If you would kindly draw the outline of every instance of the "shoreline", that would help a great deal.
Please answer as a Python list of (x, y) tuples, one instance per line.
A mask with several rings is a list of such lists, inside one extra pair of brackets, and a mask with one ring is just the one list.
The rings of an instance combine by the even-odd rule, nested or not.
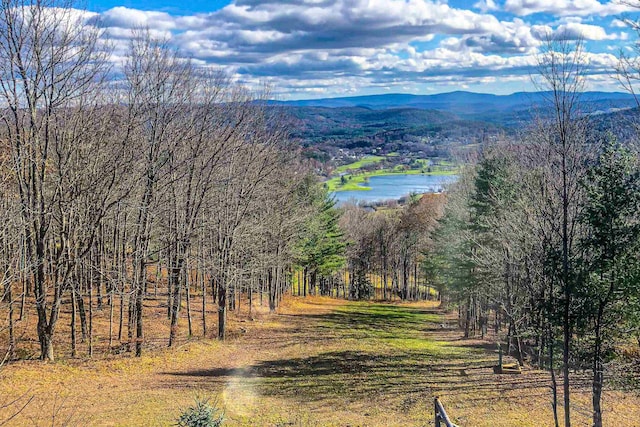
[(345, 175), (351, 177), (344, 185), (340, 185), (341, 177), (334, 177), (323, 182), (326, 185), (329, 192), (360, 191), (368, 191), (372, 189), (371, 187), (359, 185), (366, 183), (367, 179), (372, 177), (379, 176), (415, 175), (434, 176), (451, 176), (459, 174), (461, 168), (457, 168), (452, 170), (440, 170), (428, 172), (424, 172), (421, 170), (409, 170), (403, 171), (383, 170), (355, 175)]

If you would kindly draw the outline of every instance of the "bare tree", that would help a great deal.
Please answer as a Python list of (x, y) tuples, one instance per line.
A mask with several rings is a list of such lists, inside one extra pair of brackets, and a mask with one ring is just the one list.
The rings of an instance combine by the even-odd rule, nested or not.
[[(5, 0), (0, 7), (0, 96), (7, 107), (2, 112), (2, 120), (7, 137), (11, 143), (13, 163), (24, 225), (28, 256), (31, 262), (38, 320), (38, 333), (42, 359), (54, 360), (53, 339), (63, 293), (66, 289), (69, 271), (69, 263), (55, 265), (59, 278), (50, 289), (46, 283), (47, 247), (56, 204), (61, 198), (61, 188), (56, 181), (65, 171), (66, 164), (56, 164), (53, 152), (57, 145), (69, 140), (77, 140), (83, 129), (70, 127), (63, 131), (59, 128), (96, 87), (105, 68), (105, 53), (98, 49), (99, 30), (87, 25), (80, 14), (68, 4), (38, 0), (30, 1)], [(54, 175), (50, 170), (58, 170)]]
[(586, 64), (583, 40), (572, 41), (563, 35), (548, 39), (545, 50), (539, 60), (539, 71), (542, 87), (548, 89), (549, 97), (548, 101), (552, 114), (547, 122), (543, 120), (541, 131), (537, 136), (543, 145), (537, 153), (549, 155), (543, 160), (546, 174), (543, 188), (550, 203), (544, 206), (552, 211), (543, 213), (543, 220), (551, 224), (551, 233), (548, 237), (548, 247), (553, 248), (551, 253), (552, 261), (557, 267), (557, 274), (551, 281), (557, 281), (560, 290), (561, 324), (563, 339), (563, 379), (564, 421), (565, 427), (569, 427), (571, 423), (570, 357), (575, 321), (573, 312), (574, 296), (579, 279), (574, 262), (575, 256), (575, 245), (579, 231), (578, 219), (582, 196), (580, 183), (586, 172), (586, 147), (587, 139), (585, 118), (581, 116), (579, 99), (584, 87)]
[(184, 137), (183, 132), (188, 132), (189, 123), (183, 120), (193, 98), (195, 87), (192, 81), (193, 69), (189, 61), (182, 60), (175, 50), (169, 48), (166, 41), (154, 40), (149, 34), (148, 29), (134, 32), (124, 72), (126, 81), (128, 115), (133, 124), (130, 139), (131, 143), (136, 145), (140, 154), (138, 173), (142, 184), (137, 195), (138, 201), (134, 202), (135, 222), (132, 238), (133, 260), (133, 296), (129, 305), (129, 338), (136, 330), (136, 355), (141, 356), (143, 336), (143, 303), (147, 277), (147, 265), (150, 261), (150, 243), (155, 217), (155, 209), (158, 205), (158, 187), (171, 179), (168, 169), (178, 146)]
[[(180, 145), (172, 155), (169, 162), (171, 181), (168, 188), (173, 227), (170, 227), (167, 234), (167, 246), (171, 247), (169, 284), (172, 295), (171, 323), (169, 347), (175, 342), (178, 324), (182, 288), (183, 284), (181, 278), (189, 274), (185, 264), (186, 258), (192, 246), (193, 239), (197, 237), (199, 229), (202, 225), (199, 220), (206, 208), (207, 199), (211, 192), (215, 183), (214, 177), (222, 158), (227, 142), (236, 130), (231, 123), (225, 124), (226, 109), (224, 103), (229, 100), (225, 99), (227, 83), (223, 74), (203, 73), (191, 77), (196, 85), (195, 95), (185, 115), (184, 136)], [(228, 105), (233, 107), (233, 102)]]
[(8, 341), (5, 351), (0, 352), (0, 368), (8, 360), (14, 359), (16, 346), (15, 324), (16, 318), (15, 314), (16, 298), (12, 288), (19, 277), (18, 273), (21, 237), (18, 206), (16, 194), (11, 178), (10, 159), (10, 152), (9, 147), (2, 144), (0, 148), (0, 279), (0, 307), (6, 303), (8, 309), (6, 319), (2, 316), (3, 323), (0, 324), (0, 332), (8, 331)]
[(222, 341), (225, 337), (227, 308), (229, 291), (234, 279), (234, 261), (238, 256), (238, 238), (242, 225), (246, 223), (261, 191), (269, 191), (265, 186), (269, 177), (279, 173), (281, 165), (278, 152), (280, 146), (286, 142), (286, 134), (276, 115), (270, 114), (263, 102), (254, 102), (254, 97), (241, 89), (231, 94), (233, 107), (223, 117), (233, 133), (225, 138), (225, 147), (221, 163), (214, 176), (215, 183), (209, 199), (210, 203), (206, 214), (209, 232), (212, 237), (211, 246), (212, 260), (210, 271), (217, 288), (218, 310), (218, 336)]

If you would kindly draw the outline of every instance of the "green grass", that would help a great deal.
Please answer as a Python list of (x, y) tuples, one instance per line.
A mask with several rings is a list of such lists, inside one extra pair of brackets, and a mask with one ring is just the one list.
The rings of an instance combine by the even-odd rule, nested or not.
[[(549, 374), (545, 372), (525, 369), (521, 376), (493, 375), (492, 366), (498, 361), (494, 343), (487, 341), (461, 339), (456, 320), (433, 306), (413, 304), (385, 304), (373, 302), (348, 302), (329, 312), (310, 315), (308, 327), (295, 330), (305, 336), (304, 354), (260, 363), (253, 368), (256, 388), (262, 396), (285, 398), (295, 403), (291, 414), (282, 416), (280, 425), (339, 426), (420, 426), (433, 425), (432, 397), (440, 396), (454, 424), (472, 427), (530, 427), (551, 424), (549, 385)], [(610, 420), (606, 425), (624, 425), (620, 419), (632, 420), (630, 426), (638, 419), (626, 416), (629, 410), (637, 412), (637, 408), (624, 401), (620, 406), (620, 416), (609, 412)], [(576, 391), (573, 398), (579, 407), (588, 407), (588, 394)], [(575, 425), (588, 425), (589, 412), (585, 411), (584, 419), (576, 416)], [(321, 348), (313, 347), (321, 343)]]
[(357, 170), (363, 167), (368, 165), (382, 162), (386, 158), (382, 156), (367, 156), (355, 162), (337, 167), (335, 170), (336, 173), (341, 173), (345, 172), (349, 170)]
[[(330, 192), (343, 191), (367, 191), (372, 189), (365, 184), (369, 178), (375, 176), (404, 175), (413, 175), (417, 174), (432, 175), (454, 175), (459, 173), (459, 169), (453, 162), (436, 159), (437, 165), (428, 165), (433, 159), (417, 159), (416, 162), (421, 166), (416, 169), (408, 169), (403, 165), (397, 165), (392, 168), (383, 169), (372, 171), (362, 171), (361, 169), (369, 165), (379, 163), (387, 159), (398, 157), (399, 153), (391, 153), (385, 156), (367, 156), (355, 162), (337, 167), (334, 171), (334, 176), (325, 182), (326, 187)], [(344, 184), (342, 181), (342, 176), (338, 175), (343, 175), (346, 181)], [(345, 174), (348, 170), (352, 173)]]
[(455, 166), (455, 163), (447, 160), (437, 160), (438, 164), (442, 166), (451, 166), (451, 167)]
[(364, 175), (346, 175), (347, 182), (344, 184), (342, 184), (341, 177), (335, 177), (325, 181), (328, 191), (332, 192), (339, 191), (359, 191), (363, 190), (366, 191), (372, 189), (369, 187), (359, 185), (366, 181)]
[(253, 368), (256, 376), (267, 379), (260, 386), (261, 393), (267, 395), (285, 395), (308, 402), (341, 402), (368, 401), (373, 390), (378, 390), (377, 394), (392, 386), (395, 395), (403, 398), (419, 392), (419, 384), (436, 365), (445, 366), (457, 360), (472, 360), (483, 357), (483, 350), (471, 347), (452, 345), (452, 343), (430, 337), (430, 331), (437, 330), (444, 317), (437, 310), (419, 306), (350, 302), (329, 313), (322, 314), (314, 318), (316, 338), (324, 341), (323, 349), (318, 353), (285, 360), (268, 361)]

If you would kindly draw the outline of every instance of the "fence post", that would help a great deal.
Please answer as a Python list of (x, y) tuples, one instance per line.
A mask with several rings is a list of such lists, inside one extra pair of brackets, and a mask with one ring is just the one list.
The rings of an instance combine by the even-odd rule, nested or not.
[(440, 423), (444, 423), (445, 427), (458, 427), (451, 422), (443, 406), (438, 397), (434, 397), (435, 421), (435, 427), (440, 427), (443, 425)]

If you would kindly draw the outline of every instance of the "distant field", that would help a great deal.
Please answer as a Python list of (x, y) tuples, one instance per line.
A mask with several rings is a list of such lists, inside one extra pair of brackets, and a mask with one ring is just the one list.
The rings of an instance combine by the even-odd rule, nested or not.
[(378, 163), (382, 162), (386, 158), (383, 156), (367, 156), (355, 162), (337, 167), (335, 170), (336, 173), (341, 173), (345, 172), (349, 170), (357, 170), (367, 165)]
[[(0, 421), (27, 399), (33, 397), (23, 413), (7, 424), (12, 426), (39, 425), (104, 426), (173, 426), (180, 411), (192, 403), (195, 396), (209, 397), (225, 410), (226, 426), (432, 426), (432, 398), (439, 395), (454, 422), (464, 427), (534, 427), (552, 425), (548, 373), (526, 369), (521, 376), (494, 375), (491, 367), (498, 360), (492, 340), (463, 340), (454, 317), (441, 311), (434, 302), (405, 303), (350, 302), (325, 298), (287, 298), (279, 314), (269, 316), (263, 308), (252, 321), (245, 314), (231, 317), (232, 339), (225, 343), (209, 340), (195, 341), (139, 359), (123, 356), (105, 360), (68, 360), (50, 364), (33, 361), (12, 364), (0, 370), (0, 405), (18, 398), (18, 403), (0, 410)], [(640, 416), (640, 399), (637, 395), (606, 391), (605, 396), (605, 425), (620, 427), (637, 427)], [(576, 426), (589, 425), (589, 388), (578, 378), (574, 392)]]

